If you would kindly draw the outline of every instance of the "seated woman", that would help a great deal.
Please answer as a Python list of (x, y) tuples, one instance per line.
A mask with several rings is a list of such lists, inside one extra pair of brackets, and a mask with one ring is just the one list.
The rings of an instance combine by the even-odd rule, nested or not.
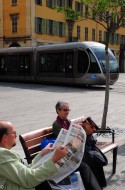
[[(78, 169), (81, 173), (82, 172), (81, 176), (84, 183), (84, 186), (88, 182), (85, 178), (84, 172), (82, 171), (81, 166), (82, 168), (84, 164), (85, 165), (88, 167), (90, 167), (93, 173), (91, 174), (94, 176), (93, 178), (97, 177), (96, 178), (98, 182), (96, 184), (100, 183), (99, 184), (99, 186), (102, 188), (106, 186), (106, 181), (103, 169), (103, 166), (107, 164), (107, 160), (105, 156), (96, 146), (96, 142), (92, 134), (96, 129), (94, 125), (93, 127), (92, 123), (90, 124), (88, 120), (86, 120), (83, 122), (78, 123), (81, 124), (86, 132), (87, 136), (86, 144), (85, 146), (85, 150), (82, 163)], [(55, 106), (57, 114), (57, 117), (53, 124), (53, 131), (54, 137), (57, 137), (62, 127), (63, 128), (67, 130), (69, 129), (70, 123), (71, 122), (68, 118), (69, 113), (70, 109), (69, 108), (69, 104), (65, 102), (61, 101), (57, 102), (56, 106)], [(103, 159), (102, 160), (102, 162), (101, 162), (99, 158)], [(96, 190), (100, 188), (95, 188)], [(93, 152), (93, 157), (92, 154), (92, 150)], [(91, 154), (90, 152), (89, 150), (91, 150)], [(98, 159), (96, 158), (97, 156), (98, 158)], [(88, 183), (93, 183), (91, 182), (90, 182)], [(91, 189), (90, 187), (89, 189)]]

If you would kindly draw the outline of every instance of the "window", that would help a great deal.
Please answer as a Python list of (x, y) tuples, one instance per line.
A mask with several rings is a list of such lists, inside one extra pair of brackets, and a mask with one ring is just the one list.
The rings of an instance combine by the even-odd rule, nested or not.
[(80, 38), (80, 26), (77, 26), (77, 36), (79, 40)]
[(18, 70), (17, 59), (17, 55), (11, 55), (7, 56), (7, 69), (8, 73), (13, 75), (16, 74), (17, 74)]
[(88, 27), (85, 27), (85, 40), (88, 41)]
[(17, 0), (12, 0), (12, 5), (17, 5)]
[(67, 0), (66, 6), (72, 8), (72, 0)]
[(53, 6), (53, 4), (52, 0), (46, 0), (46, 6), (50, 8), (54, 7)]
[(63, 23), (61, 22), (59, 22), (59, 36), (63, 36)]
[(95, 41), (95, 29), (92, 29), (92, 41)]
[(87, 18), (89, 13), (88, 10), (89, 10), (88, 6), (85, 6), (85, 17)]
[[(65, 0), (57, 0), (57, 5), (60, 7), (65, 7)], [(55, 1), (54, 6), (56, 3)]]
[(88, 49), (87, 51), (89, 55), (90, 61), (90, 66), (88, 72), (89, 73), (100, 73), (101, 72), (97, 62), (94, 56), (90, 50)]
[(99, 30), (99, 42), (102, 42), (102, 32), (103, 31)]
[(35, 32), (38, 33), (42, 33), (40, 34), (46, 33), (46, 20), (42, 18), (36, 17), (35, 20)]
[(75, 8), (76, 12), (79, 12), (82, 16), (83, 14), (83, 4), (79, 2), (76, 1), (75, 4)]
[(83, 51), (78, 51), (78, 73), (86, 73), (88, 69), (89, 65), (89, 59), (87, 53)]
[(6, 56), (0, 56), (0, 73), (1, 75), (5, 75), (6, 71), (5, 57)]
[(113, 44), (115, 43), (115, 37), (114, 33), (111, 33), (110, 38), (110, 43)]
[(35, 0), (36, 4), (38, 5), (42, 5), (42, 0)]
[(40, 72), (42, 72), (49, 73), (47, 72), (54, 73), (63, 73), (63, 53), (54, 53), (56, 54), (52, 53), (47, 53), (43, 55), (41, 54), (39, 58), (39, 62)]
[(18, 14), (13, 14), (12, 16), (11, 14), (12, 24), (12, 33), (17, 33), (18, 31)]

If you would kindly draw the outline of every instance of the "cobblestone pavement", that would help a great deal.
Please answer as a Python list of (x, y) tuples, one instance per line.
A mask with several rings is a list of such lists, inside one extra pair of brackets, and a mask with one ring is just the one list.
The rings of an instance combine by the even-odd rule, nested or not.
[[(75, 118), (83, 115), (87, 116), (91, 116), (97, 124), (100, 124), (102, 116), (103, 110), (105, 91), (105, 87), (97, 87), (85, 88), (57, 86), (42, 85), (28, 84), (0, 83), (0, 119), (5, 119), (11, 121), (15, 125), (18, 134), (20, 134), (37, 129), (43, 127), (50, 126), (56, 117), (55, 109), (55, 105), (58, 100), (63, 100), (69, 102), (71, 110), (69, 117), (71, 118)], [(125, 117), (125, 74), (120, 74), (119, 80), (117, 81), (115, 85), (111, 86), (110, 93), (109, 109), (108, 110), (107, 125), (112, 128), (116, 130), (116, 138), (115, 140), (119, 145), (116, 174), (112, 176), (111, 174), (112, 170), (112, 153), (108, 153), (107, 155), (109, 162), (108, 166), (104, 167), (108, 184), (105, 190), (118, 190), (116, 189), (124, 190), (125, 180)], [(13, 148), (24, 158), (24, 154), (21, 145), (18, 139), (17, 146)], [(103, 139), (110, 140), (110, 137), (99, 137)]]

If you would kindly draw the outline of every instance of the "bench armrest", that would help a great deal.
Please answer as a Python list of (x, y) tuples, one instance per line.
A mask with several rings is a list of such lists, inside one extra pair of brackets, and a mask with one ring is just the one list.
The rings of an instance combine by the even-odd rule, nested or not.
[(115, 141), (115, 131), (109, 128), (107, 128), (104, 130), (98, 129), (95, 133), (98, 135), (109, 133), (112, 135), (112, 143), (116, 142)]

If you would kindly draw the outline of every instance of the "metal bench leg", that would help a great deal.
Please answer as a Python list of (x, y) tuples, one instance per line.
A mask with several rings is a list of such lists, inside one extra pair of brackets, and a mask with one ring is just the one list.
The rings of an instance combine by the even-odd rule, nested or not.
[(117, 147), (113, 149), (113, 174), (115, 174), (116, 170), (116, 165), (117, 157), (117, 153), (118, 147)]

